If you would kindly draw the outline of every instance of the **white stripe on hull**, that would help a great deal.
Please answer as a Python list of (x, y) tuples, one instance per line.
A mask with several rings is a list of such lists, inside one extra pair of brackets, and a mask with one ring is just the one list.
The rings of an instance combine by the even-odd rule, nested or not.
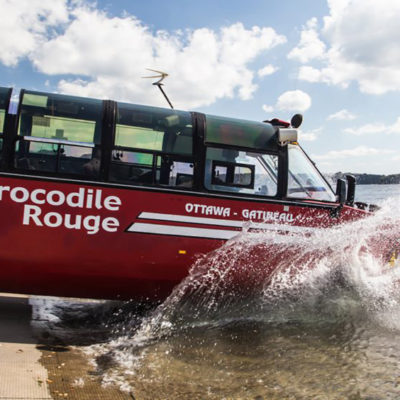
[(187, 227), (168, 225), (163, 225), (147, 223), (134, 223), (126, 230), (129, 232), (144, 233), (148, 233), (162, 235), (177, 236), (196, 237), (200, 238), (217, 239), (228, 240), (241, 233), (241, 231), (225, 230), (215, 229), (199, 228)]
[(258, 223), (251, 221), (221, 219), (204, 217), (196, 217), (192, 216), (168, 214), (148, 212), (143, 212), (137, 217), (140, 219), (149, 219), (162, 221), (187, 223), (213, 225), (224, 227), (242, 228), (245, 226), (251, 229), (269, 230), (287, 232), (313, 232), (318, 228), (314, 228), (299, 226), (295, 226), (286, 224), (272, 223)]
[(243, 221), (218, 219), (214, 218), (198, 217), (181, 215), (167, 214), (148, 212), (142, 212), (138, 218), (143, 219), (149, 219), (166, 221), (175, 222), (184, 222), (198, 224), (204, 224), (221, 226), (243, 228)]

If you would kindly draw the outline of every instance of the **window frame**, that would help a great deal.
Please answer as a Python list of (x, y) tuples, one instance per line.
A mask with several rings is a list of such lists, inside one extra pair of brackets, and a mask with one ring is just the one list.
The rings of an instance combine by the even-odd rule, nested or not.
[[(202, 169), (201, 183), (203, 192), (217, 194), (224, 196), (247, 197), (254, 199), (281, 199), (283, 198), (282, 194), (285, 193), (287, 182), (287, 174), (285, 174), (285, 164), (287, 164), (283, 151), (285, 151), (279, 147), (278, 151), (261, 151), (250, 148), (246, 148), (226, 145), (204, 144), (201, 167)], [(269, 155), (276, 156), (278, 160), (277, 177), (277, 189), (275, 195), (263, 195), (259, 194), (243, 193), (232, 191), (224, 191), (207, 188), (205, 184), (207, 160), (207, 150), (211, 148), (225, 150), (246, 151), (262, 155)], [(220, 187), (225, 185), (217, 183)], [(248, 163), (243, 166), (249, 167)], [(212, 185), (212, 178), (210, 182)], [(238, 186), (232, 186), (239, 188)]]

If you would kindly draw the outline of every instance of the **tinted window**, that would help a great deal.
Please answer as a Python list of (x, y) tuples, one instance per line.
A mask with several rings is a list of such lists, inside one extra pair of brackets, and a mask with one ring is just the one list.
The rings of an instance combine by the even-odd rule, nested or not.
[(142, 185), (161, 185), (171, 187), (189, 188), (193, 186), (193, 163), (180, 159), (173, 155), (159, 155), (135, 151), (117, 150), (112, 151), (112, 159), (110, 171), (110, 180), (114, 182), (119, 182), (127, 184)]
[(164, 155), (157, 157), (157, 166), (156, 181), (158, 184), (173, 187), (189, 188), (193, 187), (193, 163), (186, 161), (178, 160), (171, 156)]
[(206, 143), (219, 144), (243, 147), (251, 149), (268, 150), (277, 150), (277, 143), (275, 133), (275, 129), (269, 124), (230, 118), (226, 118), (207, 115), (206, 118)]
[(114, 182), (119, 182), (127, 184), (154, 184), (153, 163), (154, 156), (152, 154), (146, 153), (115, 150), (112, 153), (112, 159), (110, 169), (110, 180)]
[(115, 146), (135, 148), (138, 149), (158, 151), (175, 154), (192, 155), (192, 129), (191, 114), (187, 112), (122, 103), (118, 103), (117, 122), (115, 136)]
[(19, 118), (18, 140), (16, 144), (15, 161), (15, 166), (19, 169), (30, 171), (34, 171), (56, 173), (94, 178), (98, 177), (100, 172), (100, 152), (102, 113), (102, 101), (76, 97), (27, 91), (23, 93)]
[(27, 137), (16, 142), (15, 163), (16, 168), (28, 171), (57, 173), (71, 175), (77, 175), (90, 178), (98, 178), (100, 171), (100, 149), (90, 146), (84, 146), (70, 145), (54, 141), (53, 143), (43, 142), (36, 142), (35, 138)]
[(20, 113), (18, 134), (22, 136), (29, 136), (53, 139), (65, 140), (79, 142), (100, 144), (101, 138), (102, 100), (89, 99), (77, 97), (25, 91), (23, 95)]

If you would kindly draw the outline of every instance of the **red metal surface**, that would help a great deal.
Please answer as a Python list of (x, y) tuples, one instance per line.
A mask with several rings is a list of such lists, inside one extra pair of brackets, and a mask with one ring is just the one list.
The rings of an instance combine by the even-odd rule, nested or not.
[[(365, 212), (346, 207), (340, 218), (333, 218), (328, 209), (268, 203), (157, 191), (93, 186), (71, 183), (2, 176), (0, 180), (0, 225), (1, 235), (0, 258), (0, 291), (50, 295), (100, 298), (143, 299), (162, 299), (186, 276), (190, 267), (197, 256), (208, 253), (224, 244), (224, 240), (152, 233), (127, 232), (133, 224), (143, 224), (156, 232), (159, 226), (171, 231), (175, 227), (205, 229), (218, 235), (220, 230), (240, 232), (240, 227), (219, 226), (219, 222), (250, 220), (273, 224), (280, 220), (283, 228), (302, 227), (327, 227), (339, 222), (365, 216)], [(149, 217), (144, 213), (158, 213), (168, 219), (192, 217), (213, 219), (211, 221), (167, 221)], [(66, 220), (73, 225), (77, 216), (86, 222), (87, 228), (82, 224), (80, 229), (68, 229), (65, 225)], [(85, 199), (82, 207), (61, 204), (62, 194), (66, 197), (71, 196), (74, 205)], [(94, 233), (93, 224), (100, 222), (99, 231)], [(89, 188), (93, 196), (93, 201), (88, 200)], [(49, 199), (45, 197), (52, 191), (58, 191), (63, 193), (53, 192)], [(78, 197), (79, 189), (86, 195)]]

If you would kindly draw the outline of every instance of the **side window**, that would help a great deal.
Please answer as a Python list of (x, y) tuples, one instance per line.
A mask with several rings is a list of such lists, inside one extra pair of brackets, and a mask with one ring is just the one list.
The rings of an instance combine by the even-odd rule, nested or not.
[(220, 161), (212, 160), (212, 177), (211, 181), (213, 185), (222, 185), (239, 187), (253, 189), (254, 187), (255, 168), (254, 165), (246, 164), (242, 164), (228, 163)]
[(233, 184), (239, 186), (253, 188), (254, 186), (254, 166), (252, 165), (236, 165), (234, 169), (233, 178)]
[(189, 188), (193, 187), (193, 165), (191, 162), (179, 160), (175, 156), (165, 155), (157, 155), (149, 153), (139, 152), (134, 152), (123, 150), (114, 150), (112, 153), (112, 161), (110, 171), (110, 180), (114, 182), (120, 182), (126, 184), (153, 185), (160, 185), (172, 187)]
[(278, 171), (278, 157), (275, 155), (250, 152), (219, 148), (214, 148), (207, 148), (205, 168), (205, 187), (210, 190), (239, 193), (263, 196), (275, 196), (277, 193)]
[(151, 184), (154, 182), (153, 165), (154, 158), (152, 154), (119, 150), (113, 150), (112, 155), (112, 160), (110, 170), (110, 180), (114, 182), (119, 182), (127, 184)]
[(166, 155), (162, 156), (157, 156), (157, 167), (156, 182), (161, 185), (166, 185), (172, 187), (189, 188), (193, 187), (193, 163), (186, 161), (177, 159), (173, 156)]
[(187, 112), (158, 108), (118, 103), (118, 108), (114, 147), (112, 153), (110, 172), (110, 181), (128, 184), (155, 185), (170, 187), (189, 188), (193, 186), (193, 147), (191, 114)]
[(145, 150), (158, 151), (165, 153), (184, 155), (192, 155), (192, 125), (191, 114), (187, 112), (174, 110), (121, 103), (117, 103), (117, 121), (115, 135), (115, 147), (126, 147)]
[(102, 107), (102, 101), (98, 100), (52, 94), (25, 91), (22, 96), (15, 156), (15, 165), (17, 169), (72, 175), (93, 178), (98, 177), (100, 172)]

